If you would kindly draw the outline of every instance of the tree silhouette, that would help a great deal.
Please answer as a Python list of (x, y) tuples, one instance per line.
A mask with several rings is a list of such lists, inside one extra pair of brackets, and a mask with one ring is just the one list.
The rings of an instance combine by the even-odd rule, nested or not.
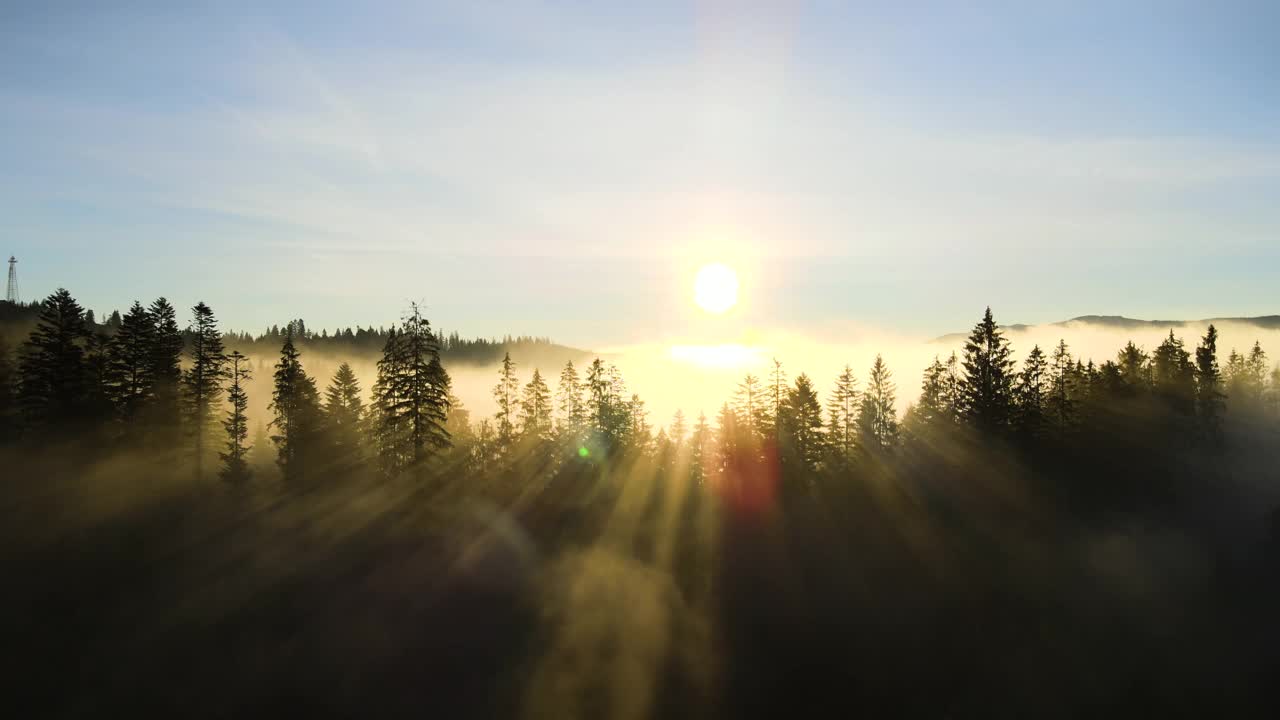
[(398, 333), (388, 340), (382, 359), (378, 364), (378, 379), (374, 387), (374, 415), (376, 444), (384, 466), (389, 472), (398, 472), (410, 467), (419, 472), (428, 457), (451, 446), (451, 440), (446, 426), (451, 386), (450, 378), (440, 362), (438, 344), (427, 321), (416, 304), (411, 304), (410, 313), (402, 323)]
[(247, 358), (238, 351), (233, 351), (229, 357), (228, 394), (229, 409), (223, 423), (226, 434), (226, 451), (219, 454), (224, 464), (220, 474), (223, 480), (233, 483), (242, 483), (250, 478), (250, 470), (246, 458), (251, 446), (247, 446), (248, 431), (247, 416), (248, 400), (245, 384), (251, 377), (251, 372)]
[(557, 392), (557, 402), (560, 415), (559, 420), (559, 432), (575, 449), (581, 443), (587, 420), (586, 404), (583, 395), (583, 388), (576, 369), (570, 359), (561, 372)]
[[(1014, 390), (1017, 432), (1025, 438), (1035, 440), (1042, 438), (1045, 433), (1046, 395), (1046, 384), (1056, 382), (1058, 378), (1046, 379), (1047, 361), (1039, 346), (1035, 344), (1024, 361), (1023, 368), (1016, 381)], [(1056, 393), (1058, 389), (1056, 385), (1051, 385), (1052, 392)]]
[(43, 301), (36, 326), (23, 346), (19, 362), (18, 398), (26, 426), (43, 434), (67, 434), (83, 420), (89, 381), (84, 349), (88, 336), (81, 307), (66, 289), (60, 288)]
[(164, 297), (160, 297), (150, 305), (148, 311), (154, 327), (151, 347), (148, 353), (153, 399), (146, 411), (147, 426), (154, 433), (157, 443), (163, 447), (176, 442), (181, 424), (180, 402), (181, 358), (184, 348), (184, 341), (176, 320), (176, 310)]
[(1221, 390), (1222, 382), (1216, 354), (1216, 347), (1218, 335), (1215, 325), (1210, 324), (1195, 353), (1196, 408), (1202, 435), (1211, 443), (1218, 444), (1222, 441), (1221, 421), (1224, 403), (1224, 395)]
[(516, 424), (519, 410), (519, 381), (515, 371), (515, 364), (506, 352), (499, 370), (499, 380), (493, 389), (492, 394), (497, 404), (497, 411), (495, 417), (497, 440), (501, 454), (505, 457), (510, 454), (515, 443), (517, 432)]
[(525, 387), (520, 403), (521, 432), (527, 438), (542, 441), (550, 438), (552, 427), (551, 406), (552, 402), (549, 388), (541, 376), (539, 371), (536, 367), (530, 381)]
[(331, 444), (334, 457), (339, 464), (345, 467), (353, 466), (361, 460), (360, 445), (360, 429), (362, 425), (364, 409), (359, 383), (349, 363), (343, 361), (338, 368), (325, 392), (324, 411), (324, 423), (327, 439)]
[(827, 435), (830, 448), (840, 461), (848, 461), (853, 455), (857, 442), (857, 426), (859, 410), (860, 395), (857, 389), (857, 380), (850, 366), (846, 364), (836, 381), (827, 403), (829, 422)]
[(870, 450), (884, 451), (893, 448), (898, 442), (898, 425), (896, 415), (895, 397), (896, 387), (892, 380), (892, 374), (878, 353), (869, 374), (866, 389), (861, 398), (858, 422), (861, 440), (864, 447)]
[(817, 392), (807, 374), (802, 373), (797, 376), (793, 387), (789, 389), (780, 423), (782, 427), (784, 457), (802, 470), (811, 472), (817, 468), (824, 451), (822, 408)]
[(974, 425), (984, 431), (991, 432), (1005, 428), (1009, 423), (1012, 403), (1013, 362), (1009, 345), (988, 307), (981, 321), (976, 325), (965, 344), (963, 361), (964, 375), (960, 385), (959, 403), (962, 414)]
[(277, 463), (286, 481), (295, 481), (305, 476), (308, 456), (314, 449), (313, 443), (320, 425), (320, 406), (315, 382), (305, 371), (300, 361), (300, 355), (294, 343), (293, 333), (291, 328), (286, 334), (274, 372), (272, 399), (269, 409), (274, 414), (270, 426), (276, 432), (270, 437), (277, 449)]
[(205, 458), (205, 441), (212, 418), (212, 409), (221, 395), (225, 372), (226, 356), (213, 312), (205, 303), (200, 302), (192, 308), (193, 318), (191, 330), (190, 366), (181, 378), (187, 417), (187, 426), (193, 441), (196, 478), (202, 478)]
[(154, 396), (155, 380), (152, 356), (156, 342), (156, 328), (152, 315), (136, 300), (121, 320), (111, 345), (111, 363), (113, 383), (112, 399), (124, 421), (129, 423), (136, 419), (145, 406)]
[(1079, 380), (1068, 346), (1061, 338), (1054, 351), (1048, 369), (1048, 391), (1045, 400), (1047, 414), (1060, 433), (1068, 433), (1075, 427), (1078, 421), (1077, 395)]

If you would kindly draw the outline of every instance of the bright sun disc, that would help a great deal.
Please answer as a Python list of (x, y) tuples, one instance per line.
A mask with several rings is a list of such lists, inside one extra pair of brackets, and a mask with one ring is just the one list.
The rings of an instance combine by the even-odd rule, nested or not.
[(721, 314), (733, 307), (737, 301), (739, 285), (737, 274), (729, 267), (721, 263), (712, 263), (699, 268), (694, 283), (694, 298), (697, 305), (708, 313)]

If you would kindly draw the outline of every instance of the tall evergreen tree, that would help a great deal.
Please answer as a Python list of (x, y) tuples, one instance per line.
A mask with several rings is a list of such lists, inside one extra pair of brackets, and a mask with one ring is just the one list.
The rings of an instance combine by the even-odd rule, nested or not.
[(677, 409), (674, 414), (669, 428), (668, 437), (674, 448), (678, 451), (683, 444), (687, 435), (688, 431), (684, 414), (681, 409)]
[(274, 415), (270, 425), (274, 432), (271, 438), (277, 449), (277, 463), (286, 481), (296, 481), (304, 477), (309, 469), (308, 463), (316, 449), (315, 444), (321, 421), (319, 398), (314, 379), (306, 373), (300, 361), (300, 354), (295, 345), (292, 327), (287, 332), (273, 376), (272, 400), (269, 409)]
[(112, 376), (114, 380), (113, 401), (126, 424), (132, 422), (148, 402), (154, 397), (155, 385), (153, 354), (156, 341), (156, 330), (153, 318), (140, 302), (135, 301), (123, 318), (112, 340), (111, 351)]
[(783, 414), (789, 390), (787, 386), (787, 375), (780, 360), (775, 357), (772, 361), (768, 378), (767, 395), (769, 407), (765, 413), (763, 435), (772, 439), (775, 443), (780, 442), (781, 425), (780, 420)]
[(546, 440), (550, 438), (552, 428), (551, 393), (536, 367), (530, 381), (524, 388), (520, 404), (521, 431), (524, 437), (536, 440)]
[(568, 436), (573, 444), (580, 443), (587, 421), (586, 403), (583, 397), (583, 389), (578, 372), (570, 359), (561, 371), (557, 393), (557, 400), (560, 417), (560, 435)]
[(822, 407), (818, 394), (807, 374), (802, 373), (797, 376), (793, 387), (789, 389), (781, 422), (784, 428), (782, 433), (784, 457), (805, 471), (810, 472), (816, 469), (824, 451)]
[(948, 368), (936, 355), (934, 361), (925, 369), (921, 385), (921, 394), (918, 402), (913, 409), (914, 421), (920, 430), (935, 431), (954, 423), (954, 399), (952, 395), (954, 380), (949, 374)]
[(1152, 380), (1149, 356), (1131, 341), (1118, 353), (1116, 364), (1119, 376), (1125, 390), (1130, 395), (1149, 390)]
[(766, 402), (766, 393), (758, 378), (748, 372), (738, 386), (734, 399), (734, 408), (738, 421), (746, 436), (757, 440), (762, 438), (768, 423), (768, 406)]
[(1178, 415), (1191, 416), (1195, 410), (1195, 369), (1181, 339), (1176, 337), (1171, 329), (1168, 336), (1154, 352), (1152, 358), (1153, 385), (1156, 391)]
[(248, 480), (250, 476), (250, 469), (246, 458), (251, 447), (247, 445), (248, 432), (247, 417), (248, 399), (245, 384), (252, 378), (248, 359), (237, 350), (229, 356), (228, 397), (229, 409), (223, 423), (226, 434), (226, 451), (220, 454), (223, 464), (220, 477), (229, 482), (240, 483)]
[(18, 400), (27, 426), (42, 434), (68, 431), (84, 420), (89, 388), (89, 376), (84, 355), (88, 332), (84, 322), (83, 310), (67, 290), (60, 288), (42, 302), (36, 326), (23, 346), (19, 362)]
[(886, 450), (896, 446), (898, 438), (898, 427), (895, 402), (896, 387), (892, 380), (892, 374), (878, 353), (869, 375), (866, 389), (862, 396), (858, 424), (863, 446), (868, 449)]
[[(1054, 403), (1056, 396), (1045, 397), (1058, 391), (1056, 383), (1058, 379), (1055, 375), (1046, 379), (1047, 360), (1038, 345), (1034, 345), (1024, 362), (1023, 368), (1016, 381), (1014, 390), (1017, 430), (1024, 438), (1039, 439), (1044, 435), (1046, 422), (1046, 406)], [(1055, 352), (1055, 360), (1065, 349), (1065, 344), (1060, 344), (1060, 352)], [(1046, 393), (1046, 384), (1050, 385), (1051, 391)], [(1055, 366), (1054, 373), (1059, 372)], [(1064, 374), (1071, 371), (1063, 370)]]
[(495, 424), (500, 452), (505, 456), (510, 453), (515, 443), (517, 432), (516, 422), (518, 417), (520, 399), (519, 394), (519, 381), (515, 372), (515, 365), (509, 353), (505, 353), (499, 372), (499, 380), (491, 392), (497, 404), (497, 412), (495, 416)]
[(190, 350), (191, 364), (181, 379), (187, 416), (187, 426), (193, 442), (196, 478), (202, 478), (206, 451), (205, 442), (212, 416), (212, 411), (221, 394), (225, 373), (226, 356), (213, 312), (205, 303), (200, 302), (192, 308), (193, 319), (190, 331), (192, 342)]
[(988, 307), (983, 318), (974, 328), (965, 345), (963, 362), (964, 376), (960, 386), (959, 404), (962, 413), (967, 420), (981, 429), (989, 431), (1001, 429), (1008, 426), (1012, 404), (1013, 365), (1009, 344)]
[(176, 309), (162, 296), (151, 304), (148, 311), (154, 326), (154, 333), (149, 353), (152, 402), (148, 404), (145, 416), (156, 441), (162, 446), (175, 444), (181, 424), (180, 402), (181, 358), (184, 348), (184, 340), (176, 320)]
[(385, 469), (393, 473), (409, 468), (420, 470), (429, 457), (450, 447), (451, 441), (446, 425), (449, 407), (451, 380), (440, 362), (438, 341), (417, 305), (412, 303), (410, 313), (402, 323), (399, 333), (388, 339), (382, 360), (378, 364), (378, 379), (374, 387), (374, 423), (379, 455)]
[(332, 444), (333, 454), (339, 465), (350, 466), (360, 463), (360, 429), (363, 422), (364, 409), (359, 382), (349, 363), (343, 361), (338, 368), (325, 392), (324, 411), (324, 424), (328, 441)]
[(829, 422), (827, 437), (829, 446), (835, 455), (842, 460), (847, 460), (852, 456), (857, 443), (857, 425), (860, 397), (857, 388), (857, 380), (850, 366), (846, 364), (836, 381), (827, 403)]
[(1077, 425), (1078, 419), (1077, 396), (1079, 380), (1068, 346), (1062, 338), (1055, 349), (1048, 367), (1048, 390), (1045, 402), (1048, 415), (1059, 432), (1068, 433)]
[(699, 417), (691, 432), (689, 449), (690, 479), (697, 485), (701, 485), (706, 481), (707, 473), (706, 465), (711, 459), (709, 448), (711, 440), (711, 433), (705, 413), (700, 412)]
[(1195, 352), (1196, 407), (1202, 434), (1208, 440), (1215, 443), (1221, 441), (1221, 420), (1224, 404), (1224, 395), (1222, 391), (1221, 375), (1216, 355), (1216, 346), (1218, 334), (1215, 326), (1211, 323)]

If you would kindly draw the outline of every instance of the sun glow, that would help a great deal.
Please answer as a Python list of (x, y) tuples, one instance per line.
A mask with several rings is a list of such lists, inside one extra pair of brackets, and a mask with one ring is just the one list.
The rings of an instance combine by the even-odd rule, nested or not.
[(721, 263), (711, 263), (700, 268), (696, 275), (694, 285), (694, 299), (696, 304), (705, 311), (714, 314), (722, 314), (734, 306), (737, 302), (739, 283), (736, 271)]

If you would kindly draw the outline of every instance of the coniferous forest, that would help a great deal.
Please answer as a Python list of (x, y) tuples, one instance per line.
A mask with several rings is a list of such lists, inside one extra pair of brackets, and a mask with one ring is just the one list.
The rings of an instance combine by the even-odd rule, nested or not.
[[(1264, 347), (1222, 348), (1216, 329), (1146, 348), (1130, 342), (1105, 359), (1079, 357), (1067, 343), (1015, 350), (989, 308), (977, 319), (962, 348), (920, 369), (874, 364), (819, 378), (775, 360), (763, 376), (747, 374), (715, 413), (655, 419), (611, 362), (589, 355), (555, 368), (531, 364), (545, 337), (474, 341), (438, 331), (416, 304), (392, 327), (316, 333), (297, 320), (255, 336), (224, 331), (210, 305), (177, 308), (163, 297), (98, 322), (64, 289), (37, 304), (4, 309), (18, 337), (0, 336), (0, 453), (3, 481), (4, 630), (9, 717), (110, 715), (376, 717), (382, 716), (591, 718), (879, 715), (923, 717), (1268, 716), (1279, 706), (1273, 687), (1280, 662), (1280, 369)], [(453, 393), (451, 364), (495, 361), (492, 416), (472, 414)], [(362, 376), (347, 361), (323, 378), (308, 369), (308, 353), (376, 353), (375, 372)]]

